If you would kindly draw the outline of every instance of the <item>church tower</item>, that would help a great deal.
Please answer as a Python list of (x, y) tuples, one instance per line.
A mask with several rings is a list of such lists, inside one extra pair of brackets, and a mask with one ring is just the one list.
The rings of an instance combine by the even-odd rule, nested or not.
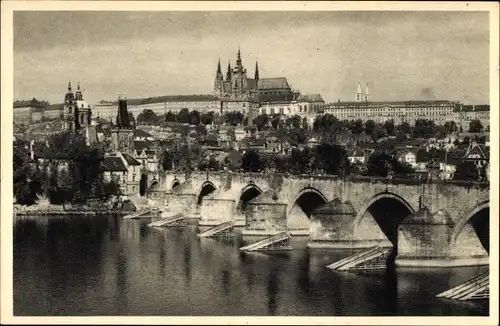
[(364, 96), (364, 101), (367, 102), (369, 101), (369, 95), (370, 95), (369, 91), (368, 84), (366, 84)]
[(214, 83), (214, 95), (217, 97), (221, 97), (223, 94), (223, 83), (224, 83), (222, 71), (221, 70), (220, 59), (219, 59), (217, 68), (216, 75)]
[(232, 70), (231, 83), (232, 92), (236, 97), (240, 98), (247, 93), (247, 73), (246, 69), (242, 66), (241, 53), (239, 47), (238, 49), (236, 65)]
[(76, 117), (78, 113), (78, 109), (76, 105), (75, 99), (75, 95), (72, 91), (71, 80), (68, 85), (68, 90), (65, 95), (63, 111), (62, 115), (63, 125), (63, 130), (75, 130), (77, 126), (76, 125), (77, 121)]
[(133, 121), (130, 120), (130, 116), (128, 112), (127, 105), (127, 99), (118, 98), (118, 111), (117, 115), (116, 124), (111, 130), (111, 146), (113, 151), (127, 153), (133, 156), (134, 148), (134, 137), (135, 127)]
[(358, 85), (356, 93), (356, 102), (362, 102), (363, 100), (363, 94), (361, 86), (361, 83), (358, 83)]

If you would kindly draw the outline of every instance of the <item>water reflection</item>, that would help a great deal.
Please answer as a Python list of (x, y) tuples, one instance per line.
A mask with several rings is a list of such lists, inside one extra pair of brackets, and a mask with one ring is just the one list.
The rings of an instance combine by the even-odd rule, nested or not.
[(353, 315), (488, 315), (487, 302), (464, 303), (434, 298), (436, 294), (460, 283), (482, 272), (485, 268), (462, 268), (430, 270), (389, 269), (382, 272), (360, 274), (330, 271), (325, 266), (345, 256), (346, 252), (310, 251), (306, 248), (307, 241), (292, 239), (294, 251), (269, 253), (243, 253), (238, 250), (246, 241), (239, 235), (233, 238), (203, 239), (196, 237), (196, 227), (157, 229), (147, 227), (148, 220), (125, 220), (116, 216), (98, 217), (68, 217), (25, 219), (17, 221), (14, 230), (14, 309), (16, 315), (289, 315)]
[(277, 305), (277, 296), (279, 289), (278, 267), (274, 263), (269, 272), (267, 285), (266, 290), (267, 288), (268, 308), (268, 313), (271, 315), (276, 315)]

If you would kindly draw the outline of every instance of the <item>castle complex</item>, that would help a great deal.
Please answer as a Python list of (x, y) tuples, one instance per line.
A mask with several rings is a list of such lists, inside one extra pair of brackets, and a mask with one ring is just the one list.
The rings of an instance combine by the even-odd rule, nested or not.
[(236, 65), (233, 69), (229, 61), (228, 66), (225, 80), (221, 68), (220, 60), (219, 60), (216, 73), (214, 85), (214, 95), (222, 100), (231, 101), (246, 101), (259, 103), (266, 102), (275, 102), (292, 101), (297, 100), (299, 96), (298, 92), (293, 91), (288, 83), (287, 79), (283, 77), (273, 78), (260, 78), (258, 65), (257, 61), (255, 65), (254, 78), (252, 79), (247, 77), (247, 70), (242, 63), (240, 50), (238, 49)]

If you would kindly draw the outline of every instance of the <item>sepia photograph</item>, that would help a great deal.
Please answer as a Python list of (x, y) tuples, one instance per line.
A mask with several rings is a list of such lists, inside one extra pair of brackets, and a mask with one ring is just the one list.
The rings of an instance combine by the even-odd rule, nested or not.
[[(325, 324), (358, 322), (383, 324), (393, 317), (416, 317), (411, 324), (427, 323), (422, 317), (453, 317), (459, 324), (492, 325), (498, 322), (498, 33), (498, 3), (415, 4), (306, 2), (174, 3), (175, 2), (2, 2), (2, 60), (2, 127), (2, 300), (2, 322), (26, 323), (33, 317), (123, 317), (128, 324), (148, 321), (126, 317), (158, 317), (162, 323), (270, 323), (253, 317), (298, 317), (298, 323)], [(97, 320), (77, 319), (68, 322), (91, 323)], [(294, 323), (286, 318), (272, 322)], [(118, 318), (102, 320), (119, 324)]]

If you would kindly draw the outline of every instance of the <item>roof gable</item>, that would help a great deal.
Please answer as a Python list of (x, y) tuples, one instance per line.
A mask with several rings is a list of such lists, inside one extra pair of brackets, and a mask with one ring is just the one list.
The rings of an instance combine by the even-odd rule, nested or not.
[(122, 153), (123, 157), (127, 163), (128, 165), (137, 166), (142, 164), (134, 158), (128, 154), (126, 153)]
[[(467, 158), (476, 159), (478, 158), (483, 159), (487, 159), (487, 155), (485, 154), (485, 150), (483, 150), (484, 145), (477, 145), (473, 147), (464, 155), (463, 159), (469, 159)], [(478, 157), (472, 157), (474, 156), (480, 156)]]
[(149, 133), (141, 129), (136, 129), (135, 132), (134, 136), (137, 137), (152, 138), (153, 136)]

